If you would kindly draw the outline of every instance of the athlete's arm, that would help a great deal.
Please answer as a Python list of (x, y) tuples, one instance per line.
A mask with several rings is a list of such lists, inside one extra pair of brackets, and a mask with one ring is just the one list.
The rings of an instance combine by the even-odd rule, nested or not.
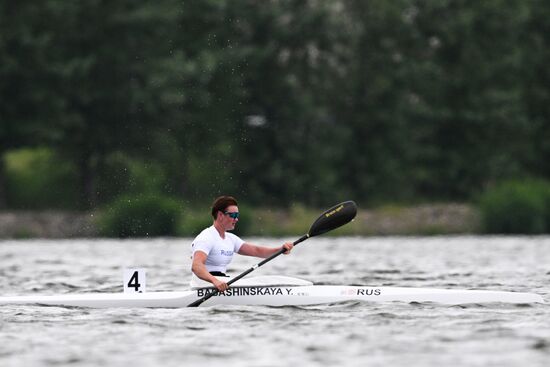
[(207, 258), (207, 254), (201, 251), (195, 251), (193, 255), (192, 268), (192, 272), (198, 277), (203, 280), (207, 281), (211, 283), (221, 292), (222, 292), (228, 289), (228, 285), (224, 282), (219, 280), (208, 272), (205, 263)]
[[(273, 247), (275, 248), (270, 247), (260, 246), (249, 243), (243, 243), (240, 248), (238, 252), (241, 255), (258, 257), (262, 258), (266, 258), (279, 251), (280, 251), (281, 247)], [(286, 249), (285, 254), (289, 254), (293, 247), (293, 243), (287, 241), (282, 247)]]

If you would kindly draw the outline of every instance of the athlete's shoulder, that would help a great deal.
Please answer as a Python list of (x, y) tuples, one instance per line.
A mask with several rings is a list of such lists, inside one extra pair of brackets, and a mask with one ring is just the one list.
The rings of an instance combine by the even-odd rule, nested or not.
[(194, 242), (198, 240), (207, 239), (211, 238), (215, 233), (214, 232), (216, 231), (213, 225), (202, 230), (195, 238)]
[(244, 242), (240, 237), (232, 233), (228, 232), (226, 232), (226, 236), (227, 236), (232, 240), (230, 241), (239, 242)]

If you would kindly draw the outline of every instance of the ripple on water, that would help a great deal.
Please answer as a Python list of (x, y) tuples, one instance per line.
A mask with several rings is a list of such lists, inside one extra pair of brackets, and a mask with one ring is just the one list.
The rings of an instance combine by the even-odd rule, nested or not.
[[(550, 345), (550, 305), (473, 304), (454, 306), (425, 303), (390, 303), (374, 304), (352, 301), (330, 305), (290, 307), (223, 306), (188, 309), (95, 309), (28, 306), (0, 307), (0, 366), (21, 367), (36, 365), (120, 366), (124, 365), (176, 367), (184, 365), (243, 366), (290, 366), (294, 365), (335, 366), (385, 365), (434, 367), (443, 365), (494, 366), (546, 366)], [(544, 296), (549, 294), (550, 237), (456, 237), (419, 238), (318, 238), (314, 246), (298, 247), (291, 256), (285, 256), (257, 270), (257, 275), (275, 274), (298, 275), (319, 284), (385, 285), (448, 288), (489, 288), (493, 290), (536, 291)], [(159, 241), (74, 240), (46, 243), (21, 241), (0, 246), (0, 284), (3, 294), (45, 293), (120, 292), (123, 267), (138, 266), (148, 268), (148, 290), (179, 290), (186, 285), (189, 266), (187, 238)], [(233, 268), (245, 270), (256, 261), (246, 257), (237, 257)], [(262, 239), (261, 243), (279, 246), (281, 239)], [(343, 251), (354, 256), (342, 256)]]

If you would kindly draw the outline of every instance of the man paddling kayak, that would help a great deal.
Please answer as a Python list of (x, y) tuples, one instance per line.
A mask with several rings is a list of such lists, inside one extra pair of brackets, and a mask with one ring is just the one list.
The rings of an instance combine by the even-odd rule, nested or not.
[[(203, 230), (194, 240), (192, 244), (192, 271), (195, 276), (203, 280), (211, 283), (221, 292), (227, 290), (228, 286), (226, 282), (215, 277), (227, 277), (225, 272), (235, 253), (247, 256), (253, 256), (262, 258), (266, 258), (281, 250), (281, 248), (273, 248), (255, 245), (244, 241), (237, 236), (228, 232), (234, 229), (239, 219), (238, 205), (236, 199), (230, 196), (220, 196), (213, 202), (211, 214), (213, 218), (213, 225)], [(281, 247), (287, 250), (285, 254), (289, 254), (293, 246), (293, 242), (287, 242)]]

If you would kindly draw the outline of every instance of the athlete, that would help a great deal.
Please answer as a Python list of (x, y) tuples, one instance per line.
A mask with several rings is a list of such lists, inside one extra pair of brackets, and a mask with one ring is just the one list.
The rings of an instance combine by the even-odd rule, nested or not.
[(229, 286), (226, 282), (216, 277), (228, 277), (225, 273), (227, 267), (230, 263), (235, 253), (247, 256), (253, 256), (262, 258), (266, 258), (277, 252), (282, 248), (286, 250), (284, 254), (289, 254), (293, 247), (292, 243), (288, 242), (279, 248), (273, 248), (255, 245), (244, 241), (234, 234), (227, 232), (234, 229), (239, 219), (238, 205), (236, 199), (230, 196), (220, 196), (213, 203), (211, 213), (213, 220), (213, 225), (203, 230), (194, 240), (192, 244), (192, 271), (195, 276), (203, 280), (211, 283), (221, 292), (227, 290)]

